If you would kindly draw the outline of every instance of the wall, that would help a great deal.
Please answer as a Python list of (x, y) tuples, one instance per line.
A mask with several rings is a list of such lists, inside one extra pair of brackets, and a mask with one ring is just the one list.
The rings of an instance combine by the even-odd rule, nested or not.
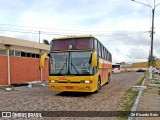
[[(40, 75), (39, 62), (39, 58), (20, 57), (10, 56), (10, 61), (11, 77), (11, 84), (20, 83), (22, 83), (36, 81), (40, 80)], [(0, 56), (0, 85), (7, 85), (8, 81), (7, 72), (7, 56)], [(43, 68), (43, 80), (48, 80), (48, 60), (46, 60), (45, 63), (45, 68)]]
[(8, 78), (8, 76), (7, 72), (8, 74), (7, 67), (7, 56), (0, 56), (0, 85), (7, 85), (8, 81), (7, 82)]
[[(132, 68), (148, 68), (148, 62), (138, 62), (140, 63), (136, 62), (138, 63), (132, 63)], [(160, 61), (157, 61), (156, 63), (156, 67), (159, 67), (160, 65)]]

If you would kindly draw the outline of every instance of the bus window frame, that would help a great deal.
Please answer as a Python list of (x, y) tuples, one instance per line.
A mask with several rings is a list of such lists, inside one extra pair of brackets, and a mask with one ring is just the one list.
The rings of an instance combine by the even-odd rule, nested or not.
[[(95, 41), (97, 41), (97, 54), (99, 58), (102, 58), (110, 62), (112, 62), (112, 58), (110, 57), (112, 57), (110, 52), (108, 50), (97, 38), (93, 38), (94, 42), (93, 43), (93, 48), (96, 52), (95, 45)], [(102, 52), (103, 50), (103, 54), (102, 56)]]

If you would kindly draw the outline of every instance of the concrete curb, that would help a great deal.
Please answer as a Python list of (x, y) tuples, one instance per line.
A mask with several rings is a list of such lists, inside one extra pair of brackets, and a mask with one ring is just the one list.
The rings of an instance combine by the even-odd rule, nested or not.
[(160, 87), (160, 84), (150, 84), (149, 82), (149, 86), (155, 86)]
[[(148, 87), (144, 86), (145, 79), (144, 79), (141, 86), (135, 86), (133, 87), (137, 87), (139, 91), (138, 95), (134, 104), (131, 110), (131, 112), (136, 111), (140, 100), (140, 98), (142, 94), (143, 90), (147, 88)], [(133, 117), (128, 117), (128, 120), (135, 120), (137, 118)]]
[(43, 82), (39, 81), (34, 81), (32, 82), (28, 82), (28, 88), (38, 87), (42, 87), (49, 86), (48, 83)]
[(12, 91), (14, 89), (12, 88), (8, 87), (4, 89), (7, 91)]

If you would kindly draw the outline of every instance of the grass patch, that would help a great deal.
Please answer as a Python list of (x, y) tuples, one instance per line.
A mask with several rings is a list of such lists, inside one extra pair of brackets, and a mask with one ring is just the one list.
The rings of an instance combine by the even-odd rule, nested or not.
[(139, 80), (136, 84), (136, 85), (140, 85), (138, 86), (142, 85), (144, 78), (145, 80), (146, 72), (143, 77), (142, 76), (141, 80)]
[(127, 120), (128, 116), (128, 112), (132, 109), (132, 105), (133, 106), (136, 99), (138, 95), (138, 91), (135, 91), (131, 89), (129, 89), (129, 91), (128, 89), (124, 95), (124, 103), (122, 107), (122, 111), (119, 116), (119, 118), (118, 116), (119, 120)]
[(7, 86), (0, 86), (0, 90), (4, 90)]
[(150, 90), (154, 87), (150, 86), (147, 86), (147, 89), (145, 90)]
[(123, 107), (123, 111), (130, 111), (134, 103), (136, 98), (138, 95), (138, 91), (134, 91), (131, 89), (130, 89), (126, 91), (125, 96), (126, 102)]
[(153, 73), (152, 75), (152, 79), (153, 79), (157, 78), (155, 77), (156, 73)]
[(136, 83), (136, 85), (142, 85), (142, 83), (144, 79), (143, 77), (141, 80)]
[(160, 88), (159, 86), (158, 94), (160, 95)]
[(155, 84), (160, 84), (160, 81), (156, 81), (156, 82), (153, 83)]
[(10, 85), (6, 85), (4, 86), (0, 86), (0, 90), (4, 90), (9, 87), (13, 87)]

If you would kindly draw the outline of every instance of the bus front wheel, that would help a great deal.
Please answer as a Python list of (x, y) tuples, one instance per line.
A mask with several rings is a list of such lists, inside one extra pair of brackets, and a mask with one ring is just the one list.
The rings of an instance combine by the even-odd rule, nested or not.
[(99, 76), (97, 84), (97, 88), (96, 92), (99, 92), (101, 88), (101, 81)]

